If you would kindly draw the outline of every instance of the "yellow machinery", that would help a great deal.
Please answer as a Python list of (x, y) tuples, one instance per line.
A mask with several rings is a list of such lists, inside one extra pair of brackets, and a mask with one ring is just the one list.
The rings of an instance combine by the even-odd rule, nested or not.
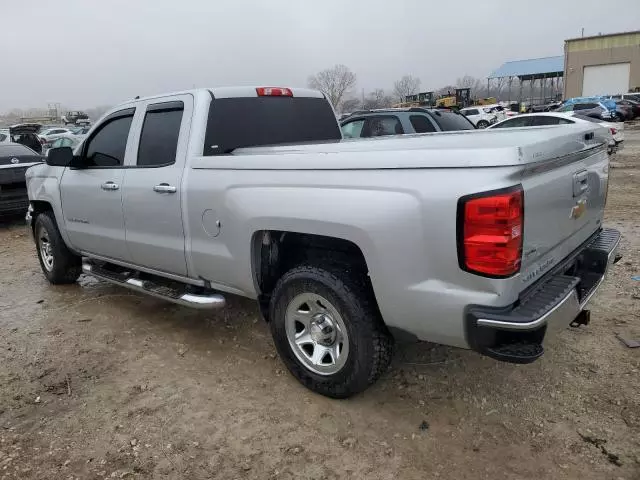
[(470, 90), (469, 88), (459, 88), (455, 90), (455, 95), (450, 92), (446, 95), (441, 97), (436, 100), (436, 107), (447, 108), (460, 109), (471, 105)]

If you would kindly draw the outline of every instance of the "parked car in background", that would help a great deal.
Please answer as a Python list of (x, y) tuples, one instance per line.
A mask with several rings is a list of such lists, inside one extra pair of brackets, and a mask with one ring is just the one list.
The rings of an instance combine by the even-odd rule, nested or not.
[(519, 114), (520, 112), (520, 105), (518, 102), (508, 101), (503, 101), (499, 103), (503, 106), (505, 115), (507, 118), (515, 116)]
[(457, 112), (446, 109), (430, 109), (418, 107), (411, 108), (385, 109), (355, 112), (348, 117), (341, 121), (341, 129), (344, 138), (362, 138), (393, 135), (463, 130), (472, 130), (476, 128), (469, 119)]
[(632, 108), (633, 113), (636, 118), (640, 116), (640, 101), (637, 101), (629, 99), (626, 99), (622, 101), (624, 102)]
[(62, 147), (69, 147), (75, 149), (84, 139), (87, 136), (85, 135), (66, 134), (61, 136), (60, 136), (54, 140), (52, 140), (48, 147), (46, 145), (43, 151), (43, 155), (46, 155), (50, 149)]
[(24, 145), (39, 154), (41, 154), (43, 149), (41, 141), (38, 135), (42, 125), (36, 124), (19, 124), (4, 129), (0, 128), (0, 143), (16, 143)]
[(640, 112), (640, 105), (636, 102), (631, 100), (623, 99), (621, 100), (615, 100), (616, 105), (619, 110), (625, 115), (625, 120), (633, 120)]
[(483, 106), (474, 106), (461, 109), (460, 112), (462, 114), (472, 122), (477, 128), (482, 129), (486, 128), (498, 121), (498, 116), (494, 113), (488, 113), (489, 109), (485, 110)]
[(62, 136), (72, 135), (75, 133), (69, 128), (57, 127), (53, 127), (42, 131), (39, 134), (40, 140), (42, 144), (43, 148), (43, 153), (46, 153), (47, 150), (51, 148), (52, 143), (58, 138)]
[(622, 148), (622, 143), (624, 139), (624, 123), (617, 123), (609, 122), (596, 118), (585, 116), (575, 112), (546, 112), (542, 113), (521, 114), (517, 117), (508, 119), (491, 126), (490, 129), (496, 129), (526, 127), (560, 125), (565, 125), (579, 123), (596, 123), (608, 130), (608, 153), (612, 153)]
[(91, 128), (90, 124), (89, 126), (71, 127), (68, 129), (75, 135), (86, 135)]
[(496, 115), (497, 121), (501, 121), (507, 118), (506, 109), (502, 105), (498, 104), (492, 104), (488, 105), (483, 105), (482, 107), (485, 113), (492, 114)]
[(79, 111), (70, 111), (65, 113), (66, 114), (62, 116), (62, 120), (65, 125), (71, 124), (74, 125), (79, 125), (85, 123), (90, 123), (89, 117), (86, 113)]
[(0, 143), (0, 217), (22, 213), (26, 213), (29, 203), (26, 182), (25, 173), (28, 168), (43, 161), (43, 157), (33, 150), (21, 144), (19, 143)]
[(556, 110), (556, 112), (579, 112), (580, 115), (601, 119), (602, 120), (611, 121), (616, 119), (616, 114), (603, 103), (601, 102), (586, 102), (582, 103), (571, 103), (565, 104)]

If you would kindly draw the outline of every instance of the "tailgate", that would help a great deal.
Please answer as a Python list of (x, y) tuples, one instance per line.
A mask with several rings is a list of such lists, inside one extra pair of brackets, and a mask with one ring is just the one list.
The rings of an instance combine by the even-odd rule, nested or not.
[(606, 150), (606, 143), (602, 145), (600, 140), (587, 137), (593, 144), (586, 144), (583, 150), (538, 164), (533, 164), (525, 170), (522, 182), (524, 193), (524, 227), (521, 278), (525, 288), (536, 280), (585, 242), (597, 231), (601, 228), (607, 192), (609, 160)]

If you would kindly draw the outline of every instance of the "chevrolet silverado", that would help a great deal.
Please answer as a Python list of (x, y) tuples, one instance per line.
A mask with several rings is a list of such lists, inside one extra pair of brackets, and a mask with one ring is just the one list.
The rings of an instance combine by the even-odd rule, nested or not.
[(255, 298), (270, 326), (277, 351), (292, 374), (308, 388), (333, 398), (347, 397), (370, 386), (388, 366), (395, 340), (409, 338), (473, 349), (481, 354), (509, 362), (528, 363), (542, 356), (547, 335), (554, 329), (589, 323), (587, 304), (615, 260), (620, 234), (602, 225), (608, 185), (606, 130), (589, 123), (519, 129), (450, 132), (343, 140), (332, 106), (321, 93), (308, 89), (231, 87), (196, 90), (132, 100), (109, 111), (91, 130), (80, 147), (51, 149), (46, 164), (28, 169), (29, 220), (43, 273), (52, 284), (75, 282), (82, 272), (118, 285), (184, 305), (206, 309), (224, 307), (226, 294)]

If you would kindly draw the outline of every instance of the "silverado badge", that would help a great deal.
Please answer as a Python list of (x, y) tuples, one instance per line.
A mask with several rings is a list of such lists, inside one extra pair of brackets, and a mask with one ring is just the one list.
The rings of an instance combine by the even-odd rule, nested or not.
[(582, 199), (577, 202), (575, 206), (572, 207), (570, 215), (570, 218), (575, 219), (577, 219), (583, 215), (587, 208), (587, 204), (586, 199)]

